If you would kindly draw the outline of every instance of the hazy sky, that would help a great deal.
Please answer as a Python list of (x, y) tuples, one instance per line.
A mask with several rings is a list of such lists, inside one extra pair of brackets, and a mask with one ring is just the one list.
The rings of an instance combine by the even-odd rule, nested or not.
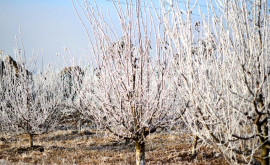
[[(31, 58), (35, 49), (36, 56), (39, 49), (39, 56), (43, 55), (44, 64), (52, 63), (57, 61), (57, 57), (56, 54), (65, 55), (64, 51), (64, 47), (71, 49), (77, 56), (88, 50), (89, 42), (83, 27), (77, 16), (70, 0), (0, 0), (0, 50), (4, 50), (5, 54), (13, 56), (16, 45), (15, 36), (20, 37), (19, 28), (21, 26), (22, 35), (27, 59)], [(103, 9), (113, 9), (112, 3), (107, 0), (95, 0)], [(41, 58), (38, 58), (38, 65), (41, 65)]]

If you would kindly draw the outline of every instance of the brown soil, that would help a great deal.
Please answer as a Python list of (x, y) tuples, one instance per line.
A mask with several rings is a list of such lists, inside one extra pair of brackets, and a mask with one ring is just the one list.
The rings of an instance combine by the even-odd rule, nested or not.
[[(134, 142), (116, 141), (111, 138), (105, 138), (102, 132), (95, 133), (87, 132), (80, 134), (70, 131), (57, 131), (34, 137), (34, 147), (32, 148), (27, 147), (28, 141), (27, 135), (10, 136), (4, 135), (0, 136), (2, 139), (0, 141), (0, 164), (62, 164), (66, 165), (73, 164), (77, 164), (81, 165), (86, 164), (113, 164), (135, 164)], [(174, 165), (185, 164), (199, 164), (197, 165), (211, 164), (215, 165), (219, 164), (224, 165), (228, 163), (218, 154), (208, 148), (202, 147), (200, 148), (196, 157), (190, 156), (191, 140), (190, 136), (169, 135), (160, 133), (158, 134), (153, 134), (148, 137), (146, 143), (146, 160), (147, 164), (151, 165), (176, 164)]]

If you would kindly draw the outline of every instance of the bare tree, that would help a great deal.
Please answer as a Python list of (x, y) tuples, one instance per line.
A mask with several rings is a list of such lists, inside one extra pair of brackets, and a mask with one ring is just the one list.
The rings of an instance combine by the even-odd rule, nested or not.
[[(196, 23), (192, 22), (191, 15), (193, 8), (186, 4), (186, 12), (180, 11), (178, 7), (174, 6), (172, 16), (164, 15), (167, 35), (171, 40), (172, 50), (179, 55), (175, 60), (175, 69), (178, 73), (177, 80), (181, 79), (183, 83), (179, 88), (186, 93), (189, 98), (191, 105), (189, 109), (185, 113), (183, 118), (194, 134), (200, 138), (207, 144), (213, 147), (224, 156), (229, 163), (246, 163), (251, 164), (255, 159), (260, 161), (264, 165), (269, 164), (269, 112), (270, 108), (269, 83), (270, 67), (269, 48), (270, 44), (269, 39), (269, 8), (266, 0), (257, 0), (252, 2), (241, 0), (235, 1), (224, 1), (217, 4), (209, 3), (209, 11), (212, 11), (211, 15), (207, 18), (201, 14), (201, 21), (196, 28)], [(197, 49), (194, 49), (195, 42)]]
[(148, 135), (155, 132), (158, 129), (167, 125), (173, 114), (170, 104), (169, 81), (167, 78), (169, 74), (168, 70), (169, 64), (168, 55), (164, 53), (162, 45), (164, 39), (162, 39), (162, 25), (155, 19), (150, 10), (142, 9), (140, 0), (130, 1), (123, 9), (119, 2), (114, 2), (119, 24), (113, 24), (109, 12), (106, 19), (105, 19), (99, 9), (94, 7), (87, 1), (83, 1), (82, 5), (77, 2), (76, 4), (85, 15), (91, 26), (91, 31), (94, 35), (91, 41), (92, 51), (95, 57), (95, 61), (96, 69), (89, 72), (88, 78), (84, 81), (80, 96), (79, 103), (86, 108), (83, 113), (87, 113), (93, 116), (99, 126), (106, 129), (112, 137), (123, 139), (129, 139), (135, 141), (136, 159), (136, 164), (141, 165), (145, 164), (145, 140)]
[(61, 85), (66, 87), (67, 88), (63, 89), (65, 99), (69, 99), (74, 100), (77, 94), (77, 91), (73, 91), (71, 90), (75, 88), (71, 87), (77, 84), (74, 83), (79, 83), (80, 86), (82, 84), (82, 80), (84, 75), (84, 71), (78, 66), (73, 66), (75, 67), (66, 67), (60, 72), (63, 85)]
[(61, 121), (62, 124), (73, 121), (73, 122), (77, 123), (77, 129), (78, 133), (81, 133), (82, 117), (80, 110), (84, 108), (80, 105), (76, 105), (74, 101), (75, 100), (76, 100), (78, 96), (78, 92), (81, 90), (85, 72), (78, 66), (73, 66), (71, 67), (66, 67), (60, 72), (61, 76), (62, 86), (64, 86), (63, 90), (64, 102), (66, 109), (66, 111), (64, 111), (63, 119)]
[[(18, 133), (27, 133), (29, 136), (29, 146), (33, 148), (33, 135), (40, 134), (44, 133), (55, 127), (60, 117), (58, 116), (60, 111), (60, 107), (63, 96), (62, 95), (62, 85), (59, 76), (52, 70), (42, 74), (40, 73), (33, 74), (26, 69), (21, 63), (10, 60), (5, 60), (3, 73), (1, 81), (1, 90), (3, 91), (1, 101), (2, 114), (4, 117), (5, 125), (7, 128), (5, 130), (12, 133), (15, 131)], [(10, 57), (6, 58), (9, 59)]]

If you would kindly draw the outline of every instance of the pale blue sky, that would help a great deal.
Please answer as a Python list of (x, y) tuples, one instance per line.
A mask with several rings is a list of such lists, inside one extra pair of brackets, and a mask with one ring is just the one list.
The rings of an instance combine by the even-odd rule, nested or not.
[[(89, 41), (82, 25), (77, 16), (70, 0), (0, 0), (0, 50), (4, 50), (5, 54), (13, 55), (14, 50), (16, 46), (15, 35), (19, 37), (19, 27), (21, 27), (23, 41), (25, 46), (26, 58), (32, 57), (33, 48), (40, 51), (39, 56), (44, 55), (44, 64), (56, 62), (57, 59), (56, 54), (65, 55), (64, 50), (64, 46), (75, 51), (71, 51), (77, 55), (82, 54), (87, 50)], [(106, 0), (96, 0), (97, 4), (104, 9), (114, 10), (112, 3)], [(41, 58), (39, 58), (38, 66), (41, 64)], [(200, 4), (204, 4), (201, 0)]]
[[(5, 54), (13, 55), (14, 50), (16, 46), (15, 35), (19, 37), (19, 27), (21, 27), (23, 41), (25, 46), (26, 58), (30, 58), (32, 56), (33, 48), (43, 51), (44, 61), (45, 64), (55, 62), (57, 53), (64, 55), (64, 47), (70, 48), (79, 54), (88, 47), (88, 39), (82, 26), (72, 6), (71, 0), (0, 0), (0, 50), (4, 50)], [(103, 6), (109, 6), (110, 2), (101, 0), (103, 1), (97, 2)]]

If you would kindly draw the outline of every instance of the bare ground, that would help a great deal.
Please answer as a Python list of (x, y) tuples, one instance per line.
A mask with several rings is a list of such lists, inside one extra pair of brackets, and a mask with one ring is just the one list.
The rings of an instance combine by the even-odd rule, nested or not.
[[(92, 165), (93, 164), (124, 164), (122, 165), (131, 164), (135, 164), (134, 144), (132, 142), (116, 141), (111, 138), (105, 138), (102, 132), (92, 133), (88, 131), (78, 135), (76, 132), (68, 131), (57, 131), (42, 135), (36, 136), (34, 139), (34, 147), (32, 148), (27, 147), (28, 143), (28, 139), (27, 135), (10, 136), (4, 135), (0, 136), (0, 164), (62, 164), (66, 165), (75, 164), (81, 165), (86, 164)], [(222, 165), (227, 164), (221, 155), (214, 152), (208, 148), (202, 147), (199, 149), (197, 157), (192, 157), (190, 154), (190, 145), (191, 137), (187, 135), (183, 136), (178, 135), (158, 133), (159, 134), (153, 134), (148, 137), (146, 141), (146, 162), (150, 165), (157, 165), (170, 164), (175, 165), (184, 164), (196, 164), (200, 165), (209, 164), (220, 164)]]

